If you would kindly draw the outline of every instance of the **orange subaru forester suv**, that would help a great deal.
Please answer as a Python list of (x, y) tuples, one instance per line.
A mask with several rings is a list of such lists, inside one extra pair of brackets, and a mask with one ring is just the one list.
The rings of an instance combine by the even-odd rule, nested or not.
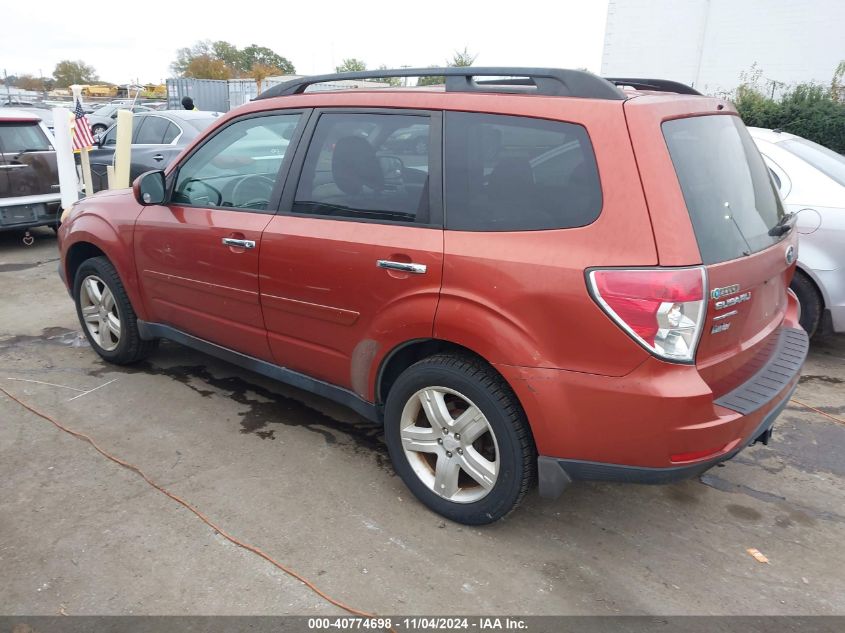
[[(456, 521), (477, 525), (497, 520), (512, 510), (536, 481), (543, 496), (556, 497), (574, 479), (658, 483), (693, 476), (770, 436), (773, 422), (794, 391), (809, 342), (798, 324), (799, 305), (788, 289), (797, 257), (797, 238), (755, 144), (730, 104), (677, 83), (654, 79), (602, 78), (583, 71), (528, 68), (416, 69), (310, 77), (279, 85), (222, 118), (162, 171), (146, 172), (127, 190), (105, 191), (73, 205), (60, 229), (61, 271), (92, 347), (110, 363), (132, 363), (150, 352), (157, 338), (170, 339), (348, 405), (363, 416), (382, 422), (395, 470), (423, 504)], [(337, 90), (339, 79), (442, 76), (441, 87)]]

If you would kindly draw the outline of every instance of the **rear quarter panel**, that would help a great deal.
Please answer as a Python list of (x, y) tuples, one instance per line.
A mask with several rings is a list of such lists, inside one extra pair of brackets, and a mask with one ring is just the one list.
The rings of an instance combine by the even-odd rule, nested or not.
[(644, 266), (658, 263), (649, 217), (623, 113), (622, 102), (579, 99), (505, 98), (487, 101), (479, 111), (546, 118), (580, 124), (587, 129), (596, 157), (602, 191), (603, 208), (597, 220), (586, 227), (554, 230), (510, 232), (445, 231), (443, 286), (435, 323), (435, 337), (465, 345), (495, 364), (565, 369), (616, 376), (626, 374), (645, 360), (648, 355), (603, 313), (587, 292), (585, 269), (595, 266)]

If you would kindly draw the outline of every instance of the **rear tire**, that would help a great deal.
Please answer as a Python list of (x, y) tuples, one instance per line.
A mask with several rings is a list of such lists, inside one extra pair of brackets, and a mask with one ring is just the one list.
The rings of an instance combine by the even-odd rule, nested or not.
[(812, 280), (804, 273), (797, 269), (791, 282), (790, 287), (796, 295), (801, 307), (801, 312), (800, 323), (811, 338), (817, 333), (821, 319), (824, 303), (821, 295)]
[(487, 524), (503, 518), (516, 507), (536, 479), (536, 450), (526, 417), (512, 389), (493, 368), (477, 358), (444, 354), (426, 358), (406, 369), (398, 378), (388, 393), (385, 409), (385, 438), (395, 470), (418, 499), (432, 510), (456, 522), (471, 525)]
[(144, 358), (155, 348), (157, 341), (149, 341), (141, 339), (137, 324), (137, 317), (131, 304), (116, 270), (107, 258), (102, 256), (86, 260), (79, 266), (74, 279), (73, 293), (79, 320), (87, 339), (96, 352), (106, 361), (120, 365), (131, 364)]

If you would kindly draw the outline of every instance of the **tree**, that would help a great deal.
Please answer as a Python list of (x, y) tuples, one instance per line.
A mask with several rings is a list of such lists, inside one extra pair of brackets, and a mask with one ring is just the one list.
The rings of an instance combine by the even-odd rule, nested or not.
[(213, 54), (211, 40), (199, 41), (192, 47), (185, 47), (177, 50), (176, 59), (171, 65), (171, 69), (174, 74), (181, 76), (186, 76), (185, 72), (193, 59), (202, 56), (207, 56), (211, 57)]
[(233, 75), (237, 75), (242, 69), (242, 52), (234, 45), (225, 41), (216, 41), (208, 45), (209, 51), (205, 52), (214, 58), (221, 61), (229, 68)]
[(447, 66), (454, 67), (467, 67), (472, 66), (478, 55), (469, 53), (466, 46), (462, 51), (455, 51), (451, 61), (447, 61)]
[(186, 77), (201, 79), (211, 79), (223, 80), (231, 78), (231, 71), (222, 60), (216, 59), (208, 55), (199, 55), (191, 59), (187, 64), (187, 66), (182, 74)]
[(93, 67), (86, 64), (80, 60), (75, 61), (67, 60), (63, 60), (58, 63), (55, 68), (53, 74), (57, 88), (66, 88), (75, 84), (90, 84), (98, 82), (98, 77)]
[(294, 66), (289, 60), (266, 47), (258, 46), (253, 44), (241, 50), (241, 62), (240, 69), (242, 73), (247, 75), (251, 73), (253, 68), (257, 65), (270, 69), (272, 75), (277, 75), (294, 74), (295, 70)]
[[(451, 59), (446, 61), (446, 67), (464, 67), (471, 66), (474, 62), (478, 55), (469, 53), (467, 46), (461, 51), (455, 51)], [(446, 79), (442, 76), (431, 76), (427, 77), (420, 77), (417, 82), (418, 86), (436, 85), (443, 84)], [(436, 67), (434, 64), (432, 68)]]
[(46, 89), (44, 80), (29, 74), (23, 74), (15, 78), (14, 85), (19, 88), (29, 91), (34, 91), (38, 92)]
[(833, 80), (832, 78), (830, 91), (833, 98), (841, 102), (845, 102), (845, 84), (843, 84), (843, 77), (845, 77), (845, 59), (838, 64), (838, 65), (834, 73)]
[[(398, 77), (388, 77), (376, 79), (376, 80), (388, 83), (391, 87), (398, 87), (403, 85), (403, 79)], [(383, 64), (379, 66), (378, 70), (386, 70), (389, 68)]]
[(750, 72), (741, 74), (742, 83), (732, 95), (736, 108), (746, 125), (767, 128), (776, 128), (809, 139), (840, 153), (845, 152), (845, 103), (836, 92), (837, 82), (842, 80), (835, 73), (831, 87), (810, 83), (799, 84), (786, 88), (775, 98), (772, 94), (772, 79), (761, 83), (762, 72), (754, 65)]
[(261, 64), (255, 64), (251, 71), (251, 75), (254, 79), (256, 83), (257, 91), (260, 94), (262, 90), (262, 83), (264, 79), (275, 74), (275, 69)]
[[(210, 78), (254, 77), (253, 69), (259, 67), (270, 74), (264, 76), (287, 74), (293, 74), (296, 70), (291, 62), (271, 49), (253, 44), (241, 50), (235, 45), (225, 41), (204, 40), (196, 42), (194, 46), (177, 49), (175, 61), (170, 64), (174, 74), (185, 77)], [(226, 73), (222, 72), (225, 66)]]
[(340, 73), (347, 72), (359, 72), (366, 71), (367, 67), (365, 62), (356, 58), (344, 58), (341, 65), (336, 67), (336, 72)]

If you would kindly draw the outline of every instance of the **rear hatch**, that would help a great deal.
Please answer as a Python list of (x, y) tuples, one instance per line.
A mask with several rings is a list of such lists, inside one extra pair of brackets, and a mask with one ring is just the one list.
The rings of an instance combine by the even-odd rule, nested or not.
[(39, 121), (35, 119), (2, 119), (0, 123), (0, 172), (4, 172), (0, 179), (0, 194), (3, 198), (53, 194), (58, 194), (58, 175), (55, 152)]
[(707, 309), (695, 358), (697, 369), (717, 397), (737, 387), (764, 365), (774, 352), (786, 309), (787, 289), (794, 271), (797, 249), (796, 236), (788, 228), (782, 203), (761, 156), (738, 115), (713, 113), (663, 120), (660, 127), (682, 194), (702, 263), (707, 271)]

